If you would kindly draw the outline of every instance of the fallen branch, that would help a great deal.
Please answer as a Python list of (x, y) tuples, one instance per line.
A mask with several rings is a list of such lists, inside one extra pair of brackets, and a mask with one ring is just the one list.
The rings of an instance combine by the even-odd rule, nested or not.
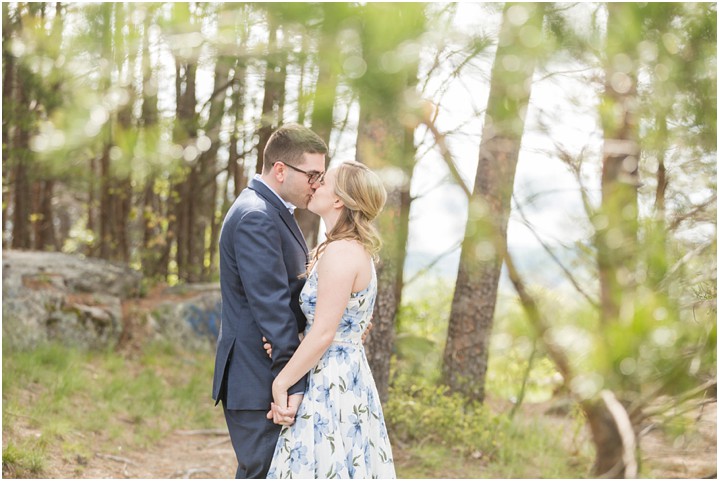
[(227, 438), (216, 440), (210, 443), (205, 446), (205, 449), (212, 448), (219, 445), (224, 444), (231, 441), (229, 437), (229, 435)]
[(176, 478), (180, 477), (183, 479), (189, 479), (192, 475), (200, 473), (212, 473), (213, 471), (208, 468), (191, 468), (184, 471), (178, 471), (172, 474), (171, 478)]
[(137, 464), (127, 458), (122, 457), (113, 455), (99, 453), (95, 453), (95, 456), (98, 457), (118, 462), (125, 463), (130, 465), (137, 466)]
[(223, 428), (218, 428), (216, 429), (210, 429), (188, 430), (180, 430), (176, 431), (177, 434), (182, 435), (186, 435), (190, 436), (195, 435), (228, 435), (227, 429)]

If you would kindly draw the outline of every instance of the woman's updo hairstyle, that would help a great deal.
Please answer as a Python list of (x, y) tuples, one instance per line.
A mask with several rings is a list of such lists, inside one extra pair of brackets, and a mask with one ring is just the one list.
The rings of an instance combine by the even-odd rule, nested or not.
[(327, 235), (326, 240), (316, 247), (312, 253), (308, 272), (325, 247), (332, 241), (347, 239), (357, 240), (374, 256), (380, 251), (381, 241), (378, 232), (371, 222), (377, 217), (384, 207), (387, 197), (386, 191), (379, 176), (363, 164), (353, 161), (346, 161), (336, 166), (335, 193), (343, 203), (344, 207), (338, 221)]

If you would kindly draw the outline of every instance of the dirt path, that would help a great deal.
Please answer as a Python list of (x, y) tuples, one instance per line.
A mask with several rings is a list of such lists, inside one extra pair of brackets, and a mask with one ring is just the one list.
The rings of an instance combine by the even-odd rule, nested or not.
[[(43, 477), (54, 478), (160, 478), (190, 479), (204, 478), (233, 479), (236, 466), (233, 450), (229, 438), (222, 429), (202, 431), (176, 431), (150, 449), (144, 451), (124, 452), (120, 449), (111, 453), (96, 453), (92, 459), (79, 458), (72, 460), (60, 458), (50, 460)], [(700, 478), (717, 474), (717, 402), (704, 406), (695, 416), (696, 423), (685, 435), (675, 439), (658, 429), (650, 430), (641, 440), (644, 467), (643, 478)], [(402, 474), (402, 460), (412, 460), (405, 453), (396, 452), (395, 457), (398, 461), (398, 475)]]
[(177, 431), (147, 451), (128, 452), (118, 451), (111, 453), (96, 453), (92, 459), (77, 459), (72, 462), (65, 460), (55, 460), (46, 472), (47, 477), (68, 478), (157, 478), (164, 479), (173, 478), (178, 479), (204, 478), (233, 479), (236, 468), (235, 457), (228, 434), (188, 434), (182, 431)]

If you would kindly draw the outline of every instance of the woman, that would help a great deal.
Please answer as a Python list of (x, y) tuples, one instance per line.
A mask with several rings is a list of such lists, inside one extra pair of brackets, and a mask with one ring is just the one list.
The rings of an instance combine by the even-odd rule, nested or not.
[(377, 283), (373, 257), (379, 249), (379, 237), (370, 222), (379, 214), (386, 200), (386, 192), (378, 176), (361, 163), (347, 162), (327, 171), (322, 184), (313, 195), (308, 205), (309, 210), (321, 216), (327, 228), (327, 239), (312, 252), (307, 272), (307, 281), (300, 295), (301, 307), (307, 318), (305, 336), (298, 349), (274, 381), (272, 412), (275, 423), (286, 424), (287, 389), (309, 371), (306, 391), (292, 424), (282, 429), (267, 478), (396, 478), (393, 461), (383, 415), (376, 388), (361, 341), (362, 334), (370, 322), (377, 292)]

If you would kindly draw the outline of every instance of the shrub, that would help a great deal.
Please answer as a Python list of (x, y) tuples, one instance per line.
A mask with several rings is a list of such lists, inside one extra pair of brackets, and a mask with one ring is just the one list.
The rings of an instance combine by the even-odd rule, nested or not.
[(386, 419), (393, 438), (401, 442), (414, 444), (435, 443), (450, 447), (463, 455), (492, 456), (503, 441), (503, 426), (509, 421), (503, 416), (495, 416), (484, 406), (475, 402), (469, 403), (462, 395), (449, 393), (447, 387), (422, 382), (400, 374), (395, 378), (386, 407)]

